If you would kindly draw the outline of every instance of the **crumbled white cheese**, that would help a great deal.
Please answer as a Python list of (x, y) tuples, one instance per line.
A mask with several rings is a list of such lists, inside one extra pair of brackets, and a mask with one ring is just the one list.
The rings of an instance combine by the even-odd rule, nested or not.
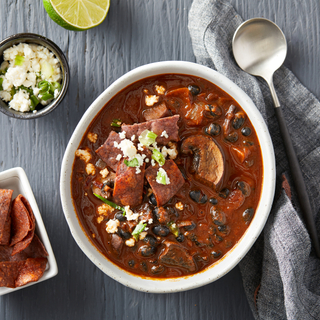
[(139, 236), (139, 240), (143, 240), (146, 236), (148, 233), (144, 231), (140, 233)]
[(141, 171), (139, 167), (136, 167), (136, 174), (142, 173), (141, 172)]
[(55, 99), (59, 96), (59, 92), (60, 93), (58, 89), (55, 89), (54, 92), (54, 99)]
[(118, 142), (114, 141), (114, 147), (119, 148), (119, 146)]
[(159, 101), (159, 96), (153, 95), (146, 95), (145, 98), (145, 102), (147, 106), (152, 106)]
[(168, 138), (168, 135), (165, 129), (161, 134), (161, 138), (162, 137)]
[(156, 165), (156, 163), (154, 159), (151, 159), (151, 165), (154, 166)]
[(86, 166), (86, 173), (89, 175), (95, 175), (96, 171), (95, 172), (95, 167), (92, 163), (88, 163)]
[(106, 168), (102, 170), (101, 169), (100, 173), (102, 177), (102, 178), (106, 178), (108, 176), (109, 172), (110, 171)]
[(125, 131), (121, 131), (119, 134), (120, 139), (122, 139), (122, 140), (126, 138), (126, 132)]
[(125, 243), (128, 247), (132, 247), (135, 245), (135, 241), (134, 238), (131, 238), (127, 240), (126, 239)]
[(139, 213), (133, 213), (133, 212), (130, 208), (130, 206), (125, 206), (124, 208), (125, 210), (126, 215), (125, 213), (125, 215), (128, 221), (133, 221), (131, 220), (137, 221), (140, 215)]
[(119, 153), (116, 158), (117, 161), (120, 161), (122, 157), (121, 153), (120, 155)]
[(135, 139), (135, 135), (132, 135), (131, 140), (132, 141), (136, 140)]
[(181, 211), (183, 210), (184, 206), (182, 202), (177, 202), (175, 205), (176, 208)]
[[(170, 180), (168, 176), (166, 171), (162, 168), (159, 168), (157, 175), (160, 173), (161, 173), (161, 175), (165, 177), (166, 183), (165, 183), (166, 185), (170, 184)], [(156, 183), (157, 181), (159, 184), (163, 184), (161, 182), (161, 179), (160, 181), (157, 177), (156, 179)]]
[(5, 91), (0, 91), (0, 98), (6, 102), (10, 101), (11, 99), (11, 94), (9, 92)]
[(136, 157), (137, 151), (137, 150), (132, 141), (128, 139), (125, 139), (121, 141), (117, 148), (121, 149), (122, 152), (124, 157), (128, 157), (130, 161), (131, 160)]
[(147, 163), (149, 163), (150, 159), (149, 161), (149, 158), (146, 158), (145, 161)]
[(174, 159), (176, 158), (178, 154), (178, 150), (177, 149), (176, 144), (170, 144), (170, 148), (165, 147), (167, 146), (162, 147), (161, 152), (165, 158), (168, 154), (170, 158), (170, 159)]
[(98, 135), (95, 133), (93, 133), (89, 132), (87, 136), (87, 137), (90, 142), (95, 143), (97, 141)]
[(159, 95), (163, 95), (165, 92), (165, 87), (157, 85), (155, 85), (155, 89), (156, 91)]
[(105, 204), (103, 204), (97, 208), (97, 211), (99, 215), (103, 215), (107, 216), (112, 212), (114, 211), (114, 208), (109, 205), (104, 203)]
[(152, 224), (153, 223), (153, 219), (151, 217), (148, 221), (148, 224)]
[(11, 108), (17, 111), (24, 112), (26, 112), (30, 110), (31, 102), (29, 98), (29, 94), (24, 90), (22, 90), (20, 89), (13, 97), (13, 98), (9, 103), (9, 108)]
[(79, 157), (80, 157), (80, 159), (87, 163), (91, 160), (91, 155), (89, 151), (85, 150), (78, 149), (75, 153), (76, 156)]
[(109, 220), (106, 225), (106, 231), (109, 233), (116, 233), (118, 230), (118, 226), (119, 228), (120, 224), (119, 220), (115, 219), (116, 220)]

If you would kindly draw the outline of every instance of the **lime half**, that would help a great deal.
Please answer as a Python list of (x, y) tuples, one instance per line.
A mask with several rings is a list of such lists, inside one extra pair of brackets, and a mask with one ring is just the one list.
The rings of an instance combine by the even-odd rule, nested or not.
[(94, 27), (100, 24), (105, 19), (109, 9), (110, 5), (110, 0), (43, 0), (44, 7), (51, 19), (62, 27), (66, 29), (77, 31), (83, 31)]

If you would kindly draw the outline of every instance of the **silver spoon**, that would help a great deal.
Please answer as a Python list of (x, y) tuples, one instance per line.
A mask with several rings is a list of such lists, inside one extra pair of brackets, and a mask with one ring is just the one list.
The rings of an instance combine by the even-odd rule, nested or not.
[(277, 25), (267, 19), (261, 18), (255, 18), (246, 21), (240, 25), (233, 36), (232, 45), (234, 57), (240, 68), (252, 75), (262, 77), (268, 83), (274, 103), (275, 111), (278, 120), (280, 131), (284, 144), (292, 176), (293, 181), (306, 225), (313, 243), (317, 255), (320, 259), (320, 247), (312, 211), (306, 188), (296, 154), (285, 122), (280, 104), (273, 85), (273, 74), (283, 63), (286, 57), (287, 51), (287, 45), (285, 37), (283, 33)]

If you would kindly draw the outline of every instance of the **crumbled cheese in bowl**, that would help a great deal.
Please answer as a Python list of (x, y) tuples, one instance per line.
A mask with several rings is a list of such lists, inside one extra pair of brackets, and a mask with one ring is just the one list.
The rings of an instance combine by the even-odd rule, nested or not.
[(46, 47), (34, 44), (21, 43), (8, 48), (3, 53), (3, 61), (0, 67), (0, 98), (4, 101), (8, 103), (9, 108), (13, 109), (20, 112), (36, 112), (36, 109), (40, 109), (40, 106), (44, 106), (48, 104), (59, 96), (61, 88), (62, 75), (59, 60)]

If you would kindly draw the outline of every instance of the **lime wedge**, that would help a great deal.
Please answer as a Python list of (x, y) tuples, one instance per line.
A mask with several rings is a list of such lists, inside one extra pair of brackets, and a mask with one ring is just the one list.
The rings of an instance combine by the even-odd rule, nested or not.
[(64, 28), (70, 30), (79, 31), (83, 31), (94, 27), (100, 24), (105, 19), (109, 9), (110, 5), (110, 0), (43, 0), (44, 7), (51, 19)]

